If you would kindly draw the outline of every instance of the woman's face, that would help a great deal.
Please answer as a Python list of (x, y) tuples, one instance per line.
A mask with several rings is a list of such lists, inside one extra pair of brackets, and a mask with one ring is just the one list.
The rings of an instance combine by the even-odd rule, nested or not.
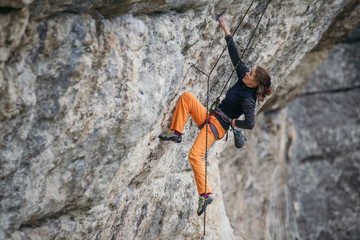
[(258, 84), (255, 78), (255, 75), (256, 67), (251, 70), (251, 71), (246, 73), (245, 77), (243, 79), (244, 84), (248, 87), (252, 88), (257, 87)]

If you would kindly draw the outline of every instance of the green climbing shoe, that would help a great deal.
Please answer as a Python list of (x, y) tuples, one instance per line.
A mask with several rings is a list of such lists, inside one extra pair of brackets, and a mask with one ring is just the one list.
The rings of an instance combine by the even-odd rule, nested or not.
[(199, 199), (198, 204), (198, 208), (197, 213), (199, 217), (206, 209), (207, 205), (211, 204), (213, 202), (213, 198), (210, 196), (209, 195), (207, 199), (204, 198), (206, 197), (200, 196)]
[(175, 135), (175, 134), (174, 130), (171, 130), (169, 131), (165, 134), (159, 135), (159, 138), (164, 141), (173, 141), (177, 143), (180, 143), (182, 140), (182, 136), (180, 135)]

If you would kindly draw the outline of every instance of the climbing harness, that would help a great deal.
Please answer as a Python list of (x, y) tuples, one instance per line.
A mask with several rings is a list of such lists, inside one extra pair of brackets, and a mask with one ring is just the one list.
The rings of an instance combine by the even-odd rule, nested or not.
[[(227, 44), (215, 62), (214, 66), (213, 66), (208, 74), (199, 69), (195, 64), (190, 65), (199, 72), (207, 76), (207, 92), (206, 105), (207, 113), (205, 122), (202, 124), (201, 129), (206, 124), (206, 139), (205, 162), (205, 195), (207, 188), (207, 170), (208, 162), (207, 158), (208, 154), (208, 129), (209, 125), (215, 137), (215, 141), (219, 137), (214, 133), (213, 129), (215, 126), (211, 124), (209, 120), (210, 116), (215, 110), (220, 102), (220, 98), (223, 93), (233, 74), (240, 63), (242, 59), (249, 47), (253, 37), (258, 27), (267, 8), (271, 0), (268, 0), (263, 12), (253, 32), (252, 33), (244, 51), (235, 67), (233, 69), (231, 74), (225, 83), (223, 89), (209, 109), (210, 84), (210, 75), (214, 70), (220, 59), (228, 47), (230, 40)], [(255, 0), (253, 0), (244, 15), (235, 29), (232, 35), (233, 37), (237, 31), (248, 13), (253, 4)], [(204, 230), (203, 235), (201, 239), (203, 240), (207, 239), (206, 234), (206, 209), (204, 215)], [(217, 129), (216, 132), (217, 134)]]
[[(218, 132), (215, 125), (213, 123), (212, 124), (208, 118), (198, 127), (200, 131), (203, 128), (207, 122), (208, 123), (210, 124), (210, 129), (214, 136), (215, 136), (215, 140), (218, 139)], [(210, 117), (209, 115), (208, 117)]]

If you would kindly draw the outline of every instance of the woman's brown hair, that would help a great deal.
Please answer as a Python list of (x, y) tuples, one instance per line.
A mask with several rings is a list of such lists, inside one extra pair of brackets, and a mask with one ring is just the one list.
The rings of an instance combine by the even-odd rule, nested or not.
[(256, 89), (256, 96), (259, 103), (263, 101), (265, 97), (271, 94), (272, 93), (271, 82), (271, 78), (268, 72), (263, 68), (259, 66), (257, 66), (255, 72), (255, 78), (258, 84), (257, 88)]

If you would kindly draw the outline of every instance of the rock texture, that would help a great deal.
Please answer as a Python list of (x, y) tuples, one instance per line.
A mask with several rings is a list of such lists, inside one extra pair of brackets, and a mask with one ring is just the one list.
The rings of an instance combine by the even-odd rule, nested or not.
[[(61, 1), (2, 1), (0, 5), (0, 164), (1, 220), (0, 239), (196, 239), (202, 236), (203, 219), (196, 216), (197, 195), (192, 172), (187, 159), (187, 154), (197, 133), (196, 127), (189, 120), (184, 141), (180, 144), (160, 143), (157, 138), (158, 134), (166, 130), (171, 120), (171, 113), (182, 91), (191, 91), (204, 103), (206, 79), (190, 68), (189, 62), (206, 71), (211, 68), (224, 45), (223, 35), (217, 27), (215, 16), (224, 13), (233, 29), (252, 1), (134, 1), (111, 1), (103, 0)], [(314, 48), (337, 15), (353, 0), (316, 1), (281, 1), (272, 0), (246, 55), (247, 64), (251, 67), (260, 63), (272, 73), (275, 87), (280, 86), (310, 50)], [(207, 233), (211, 239), (243, 239), (237, 225), (231, 224), (225, 209), (222, 192), (229, 192), (234, 182), (221, 185), (219, 166), (220, 154), (228, 143), (220, 140), (209, 151), (209, 172), (216, 200), (208, 210)], [(287, 132), (278, 117), (274, 117), (276, 123), (268, 125), (281, 141), (275, 143), (266, 138), (268, 130), (259, 128), (265, 138), (250, 138), (251, 143), (258, 146), (245, 153), (261, 157), (261, 161), (268, 161), (260, 147), (267, 143), (274, 144), (273, 156), (278, 156), (281, 163), (287, 159), (284, 150), (287, 146), (283, 137)], [(255, 1), (236, 38), (239, 47), (243, 49), (265, 6), (266, 1)], [(266, 238), (279, 239), (274, 234), (281, 225), (276, 222), (276, 216), (269, 216), (265, 221), (260, 210), (254, 208), (253, 223), (260, 235), (250, 236), (256, 240), (265, 231)], [(225, 54), (212, 75), (212, 91), (218, 93), (232, 68), (229, 59)], [(263, 188), (274, 198), (279, 194), (289, 195), (291, 190), (297, 191), (297, 181), (288, 187), (284, 182), (276, 182), (285, 191), (273, 192), (271, 180), (274, 170), (267, 173), (263, 175)], [(283, 232), (292, 236), (301, 236), (299, 229), (305, 228), (311, 221), (299, 226), (290, 218), (291, 229)], [(252, 198), (256, 198), (255, 179), (250, 179), (244, 186), (244, 192)], [(296, 168), (295, 162), (289, 169), (283, 164), (271, 163), (277, 175)], [(257, 203), (265, 209), (275, 202), (270, 199), (258, 199)], [(247, 204), (235, 204), (227, 208), (236, 214)], [(308, 209), (303, 209), (299, 198), (299, 216), (308, 217)], [(267, 126), (263, 117), (259, 115), (258, 124)], [(230, 167), (232, 163), (220, 162), (223, 169)], [(254, 165), (245, 171), (257, 171), (261, 169)], [(350, 171), (344, 178), (356, 179)], [(280, 119), (287, 119), (284, 113)]]
[(288, 166), (289, 184), (295, 209), (299, 235), (303, 238), (318, 239), (357, 239), (360, 235), (360, 229), (358, 225), (360, 221), (360, 147), (360, 109), (356, 107), (360, 99), (360, 48), (359, 33), (355, 39), (351, 37), (346, 41), (336, 46), (327, 60), (311, 77), (303, 95), (294, 101), (288, 108), (288, 115), (292, 125), (297, 130), (292, 144), (289, 148)]

